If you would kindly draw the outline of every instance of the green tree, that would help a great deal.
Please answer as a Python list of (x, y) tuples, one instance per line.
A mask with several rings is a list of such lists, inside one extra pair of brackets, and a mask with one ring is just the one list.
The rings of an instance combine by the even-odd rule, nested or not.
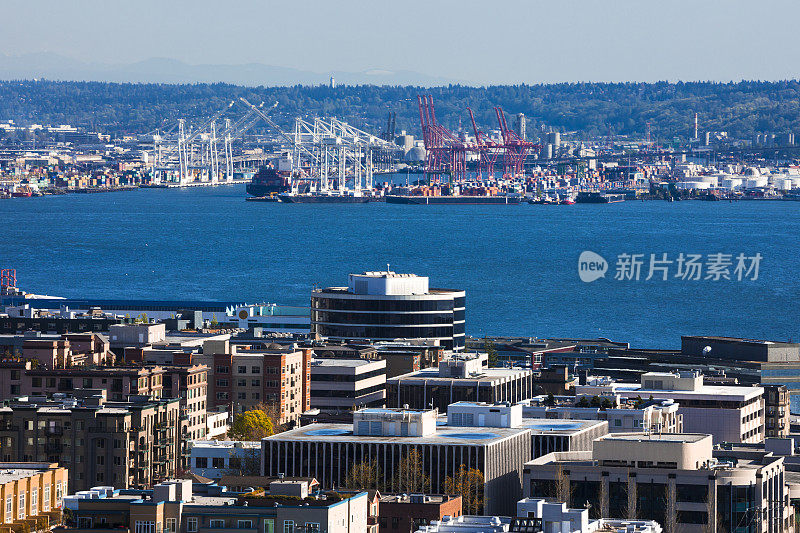
[(431, 482), (430, 478), (425, 472), (420, 454), (417, 449), (411, 449), (406, 456), (403, 457), (395, 470), (395, 473), (391, 481), (390, 489), (394, 492), (410, 493), (411, 492), (430, 492), (431, 488)]
[(445, 494), (458, 495), (462, 496), (462, 506), (464, 514), (477, 515), (483, 513), (484, 501), (484, 493), (485, 479), (483, 474), (480, 470), (473, 468), (467, 469), (463, 463), (454, 475), (445, 479), (444, 486)]
[(259, 440), (273, 434), (275, 425), (273, 420), (269, 415), (266, 410), (260, 409), (252, 409), (234, 416), (234, 420), (228, 433), (229, 437), (235, 440), (250, 441)]

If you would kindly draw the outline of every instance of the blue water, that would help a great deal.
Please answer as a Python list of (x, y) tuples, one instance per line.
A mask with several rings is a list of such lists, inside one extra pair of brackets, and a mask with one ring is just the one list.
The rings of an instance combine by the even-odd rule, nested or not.
[[(800, 274), (800, 202), (631, 202), (603, 205), (543, 206), (407, 206), (376, 203), (361, 205), (311, 205), (244, 202), (244, 186), (174, 190), (149, 190), (0, 201), (0, 266), (17, 268), (18, 286), (30, 292), (72, 297), (248, 300), (307, 306), (312, 286), (346, 285), (347, 273), (383, 269), (429, 275), (433, 286), (467, 290), (467, 332), (474, 335), (500, 335), (607, 337), (641, 347), (679, 347), (681, 334), (712, 334), (783, 340), (800, 338), (798, 278)], [(764, 257), (757, 281), (614, 281), (614, 264), (619, 253), (664, 254), (674, 259), (678, 253), (759, 253)], [(609, 261), (610, 273), (591, 284), (579, 281), (577, 259), (583, 250), (596, 251)]]

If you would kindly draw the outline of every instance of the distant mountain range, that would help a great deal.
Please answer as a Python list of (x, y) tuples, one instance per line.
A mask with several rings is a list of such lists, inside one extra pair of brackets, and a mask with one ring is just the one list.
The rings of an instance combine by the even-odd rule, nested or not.
[(168, 58), (154, 58), (130, 64), (108, 64), (88, 63), (50, 53), (36, 53), (16, 56), (0, 54), (0, 79), (6, 80), (27, 79), (41, 79), (71, 81), (93, 81), (143, 83), (213, 83), (220, 82), (246, 86), (280, 86), (328, 84), (332, 75), (338, 84), (353, 85), (393, 85), (438, 86), (455, 83), (459, 81), (405, 70), (395, 71), (374, 68), (363, 72), (349, 72), (335, 71), (320, 73), (291, 68), (252, 63), (237, 65), (194, 65)]

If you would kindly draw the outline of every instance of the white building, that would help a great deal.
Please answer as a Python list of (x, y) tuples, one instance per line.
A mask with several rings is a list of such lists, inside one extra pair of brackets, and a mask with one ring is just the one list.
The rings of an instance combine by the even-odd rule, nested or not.
[(213, 439), (224, 436), (230, 428), (228, 421), (229, 421), (229, 413), (226, 411), (220, 411), (218, 412), (211, 412), (207, 414), (207, 428), (205, 437), (208, 439)]
[(641, 384), (616, 382), (606, 379), (595, 381), (589, 384), (576, 386), (576, 396), (615, 396), (617, 401), (634, 399), (673, 400), (679, 404), (678, 412), (683, 418), (683, 431), (687, 433), (705, 433), (713, 435), (714, 443), (729, 442), (758, 443), (764, 439), (765, 411), (764, 389), (760, 387), (704, 385), (702, 374), (692, 371), (675, 373), (646, 373), (641, 376)]
[[(661, 533), (662, 529), (657, 522), (650, 520), (631, 520), (603, 518), (596, 520), (589, 520), (589, 508), (569, 509), (564, 502), (549, 502), (544, 499), (526, 498), (517, 502), (517, 524), (526, 517), (536, 519), (534, 523), (544, 533), (589, 533), (612, 532), (637, 533)], [(517, 529), (521, 531), (527, 530)]]
[(252, 475), (256, 475), (259, 467), (261, 443), (257, 441), (197, 441), (191, 442), (190, 469), (192, 473), (212, 479), (219, 479), (223, 476), (240, 469), (245, 469), (247, 461), (252, 462), (256, 470)]

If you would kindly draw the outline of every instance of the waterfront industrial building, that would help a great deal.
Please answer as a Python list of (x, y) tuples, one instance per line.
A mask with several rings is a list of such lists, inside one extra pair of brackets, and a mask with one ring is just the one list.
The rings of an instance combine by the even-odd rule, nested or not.
[(461, 351), (465, 344), (465, 291), (429, 288), (429, 277), (383, 271), (358, 274), (350, 274), (348, 287), (330, 287), (311, 291), (311, 334), (331, 339), (351, 341), (356, 340), (384, 341), (405, 340), (430, 340), (448, 350)]

